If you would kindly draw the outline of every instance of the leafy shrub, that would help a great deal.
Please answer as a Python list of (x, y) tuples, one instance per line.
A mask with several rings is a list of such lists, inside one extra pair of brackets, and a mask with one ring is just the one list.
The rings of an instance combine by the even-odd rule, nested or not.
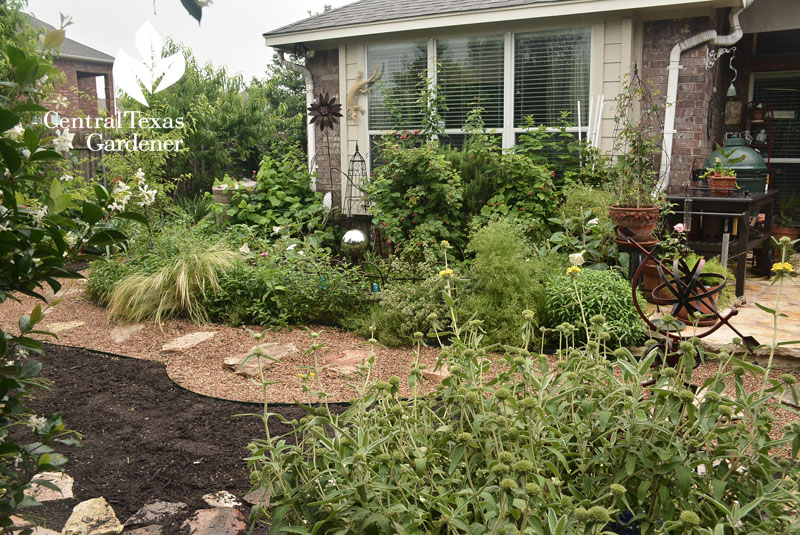
[[(303, 158), (295, 151), (289, 151), (279, 160), (267, 155), (263, 158), (256, 176), (256, 190), (252, 192), (231, 187), (232, 195), (230, 204), (214, 204), (213, 211), (217, 214), (227, 216), (232, 224), (242, 224), (261, 227), (270, 235), (275, 227), (280, 227), (291, 233), (306, 237), (318, 246), (329, 245), (333, 239), (333, 231), (325, 226), (329, 215), (323, 208), (323, 194), (312, 189), (312, 176)], [(229, 179), (226, 183), (230, 186), (237, 184)]]
[(403, 282), (389, 283), (379, 292), (372, 297), (373, 304), (362, 313), (350, 318), (345, 326), (368, 338), (372, 333), (381, 344), (388, 346), (396, 346), (409, 345), (414, 342), (414, 333), (419, 332), (427, 337), (433, 326), (431, 314), (441, 319), (445, 318), (446, 308), (441, 296), (442, 279), (437, 274), (419, 282)]
[(469, 271), (470, 281), (461, 297), (458, 311), (461, 319), (477, 318), (483, 321), (482, 327), (486, 334), (487, 343), (495, 343), (519, 345), (522, 321), (521, 311), (526, 309), (535, 310), (537, 297), (541, 297), (542, 287), (537, 282), (529, 260), (534, 253), (527, 241), (520, 226), (508, 221), (491, 222), (473, 234), (466, 251), (476, 254)]
[(128, 275), (113, 286), (108, 296), (108, 309), (111, 317), (131, 322), (139, 322), (145, 320), (153, 320), (159, 325), (168, 318), (180, 315), (185, 315), (198, 324), (208, 322), (207, 299), (210, 292), (219, 289), (219, 275), (233, 265), (237, 254), (219, 245), (201, 251), (193, 250), (181, 251), (169, 264), (150, 274), (135, 273)]
[(221, 277), (219, 291), (215, 292), (209, 306), (211, 317), (232, 325), (249, 324), (265, 325), (312, 324), (339, 325), (345, 316), (360, 308), (366, 299), (368, 284), (358, 268), (344, 263), (335, 263), (328, 253), (308, 247), (300, 249), (297, 242), (288, 243), (282, 240), (260, 254), (237, 262), (234, 268)]
[[(550, 327), (565, 323), (578, 327), (575, 339), (585, 341), (590, 319), (597, 315), (602, 315), (606, 322), (605, 332), (611, 336), (607, 342), (612, 348), (635, 345), (645, 340), (642, 321), (634, 306), (632, 295), (631, 284), (615, 270), (585, 269), (575, 276), (561, 274), (553, 277), (547, 287), (546, 300)], [(645, 301), (640, 297), (640, 303)]]
[[(399, 377), (371, 384), (365, 379), (350, 407), (336, 415), (323, 403), (298, 421), (286, 435), (260, 437), (248, 446), (253, 480), (270, 495), (270, 506), (255, 508), (253, 517), (280, 533), (379, 533), (430, 534), (519, 533), (549, 535), (624, 533), (670, 534), (792, 533), (797, 522), (800, 425), (795, 422), (778, 432), (768, 408), (795, 379), (789, 375), (770, 380), (767, 370), (723, 353), (716, 373), (701, 381), (702, 398), (690, 389), (696, 353), (705, 354), (696, 339), (680, 345), (675, 369), (655, 364), (655, 352), (640, 361), (623, 348), (610, 353), (601, 339), (606, 326), (601, 319), (588, 328), (589, 344), (561, 349), (558, 364), (549, 363), (545, 356), (510, 347), (500, 358), (498, 375), (492, 375), (477, 325), (454, 324), (451, 346), (442, 348), (440, 360), (452, 373), (429, 395), (420, 394), (421, 369), (416, 361), (408, 379), (412, 394), (408, 400), (398, 396)], [(743, 385), (754, 379), (763, 386), (750, 395)], [(533, 325), (528, 319), (521, 330), (529, 340)], [(265, 425), (276, 417), (264, 405)], [(306, 385), (313, 395), (326, 396), (311, 384)]]
[(496, 186), (494, 194), (481, 209), (480, 214), (472, 219), (472, 228), (479, 228), (490, 221), (505, 219), (512, 220), (523, 226), (527, 235), (536, 238), (549, 236), (547, 219), (556, 211), (560, 199), (552, 181), (553, 173), (546, 168), (535, 164), (529, 157), (515, 153), (504, 153), (497, 161), (492, 170)]
[(461, 212), (462, 200), (462, 189), (460, 176), (438, 150), (438, 143), (427, 143), (420, 147), (404, 147), (388, 142), (382, 148), (381, 153), (386, 162), (367, 183), (368, 198), (371, 202), (370, 212), (373, 217), (373, 223), (379, 227), (385, 238), (401, 249), (406, 249), (414, 257), (424, 245), (433, 245), (444, 239), (456, 243), (460, 238), (460, 222), (464, 219)]

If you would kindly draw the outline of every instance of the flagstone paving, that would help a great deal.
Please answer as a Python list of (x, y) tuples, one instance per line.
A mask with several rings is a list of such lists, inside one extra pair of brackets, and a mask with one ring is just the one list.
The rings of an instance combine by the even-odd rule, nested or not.
[(180, 352), (198, 345), (214, 337), (217, 331), (201, 331), (188, 334), (172, 340), (166, 343), (162, 346), (161, 350), (165, 352)]

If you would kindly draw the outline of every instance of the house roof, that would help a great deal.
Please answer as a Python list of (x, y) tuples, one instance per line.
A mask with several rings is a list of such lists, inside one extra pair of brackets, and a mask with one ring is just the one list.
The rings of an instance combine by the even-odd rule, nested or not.
[[(66, 59), (75, 59), (103, 63), (113, 63), (115, 58), (112, 56), (93, 48), (68, 38), (65, 38), (60, 48), (60, 52), (59, 56)], [(36, 18), (31, 15), (27, 15), (30, 21), (32, 26), (49, 31), (56, 29), (55, 27)]]
[(473, 12), (546, 3), (558, 2), (563, 0), (406, 0), (402, 1), (392, 0), (360, 0), (328, 12), (316, 15), (265, 33), (264, 37), (268, 37), (336, 27), (382, 22), (435, 15)]

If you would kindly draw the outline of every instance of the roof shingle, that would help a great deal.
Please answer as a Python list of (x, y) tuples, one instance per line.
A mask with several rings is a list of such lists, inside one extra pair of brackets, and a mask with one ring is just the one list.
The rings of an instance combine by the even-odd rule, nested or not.
[[(112, 56), (88, 46), (68, 38), (66, 38), (60, 48), (60, 54), (66, 56), (74, 57), (94, 61), (99, 61), (109, 63), (113, 62), (115, 58)], [(32, 16), (26, 14), (30, 21), (32, 26), (45, 29), (45, 31), (53, 31), (55, 27), (40, 20)]]
[(402, 0), (360, 0), (328, 12), (313, 16), (265, 33), (265, 37), (336, 27), (373, 23), (439, 14), (472, 12), (550, 2), (556, 2), (561, 0)]

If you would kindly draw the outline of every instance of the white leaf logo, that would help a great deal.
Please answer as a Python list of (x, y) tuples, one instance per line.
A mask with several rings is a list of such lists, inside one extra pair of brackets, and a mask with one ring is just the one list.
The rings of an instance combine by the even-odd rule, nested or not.
[(163, 44), (160, 36), (148, 20), (137, 31), (135, 38), (135, 45), (143, 61), (136, 60), (122, 50), (118, 51), (112, 70), (115, 82), (118, 88), (132, 98), (145, 106), (149, 106), (143, 90), (154, 93), (164, 90), (179, 81), (185, 72), (185, 59), (181, 52), (162, 58)]

